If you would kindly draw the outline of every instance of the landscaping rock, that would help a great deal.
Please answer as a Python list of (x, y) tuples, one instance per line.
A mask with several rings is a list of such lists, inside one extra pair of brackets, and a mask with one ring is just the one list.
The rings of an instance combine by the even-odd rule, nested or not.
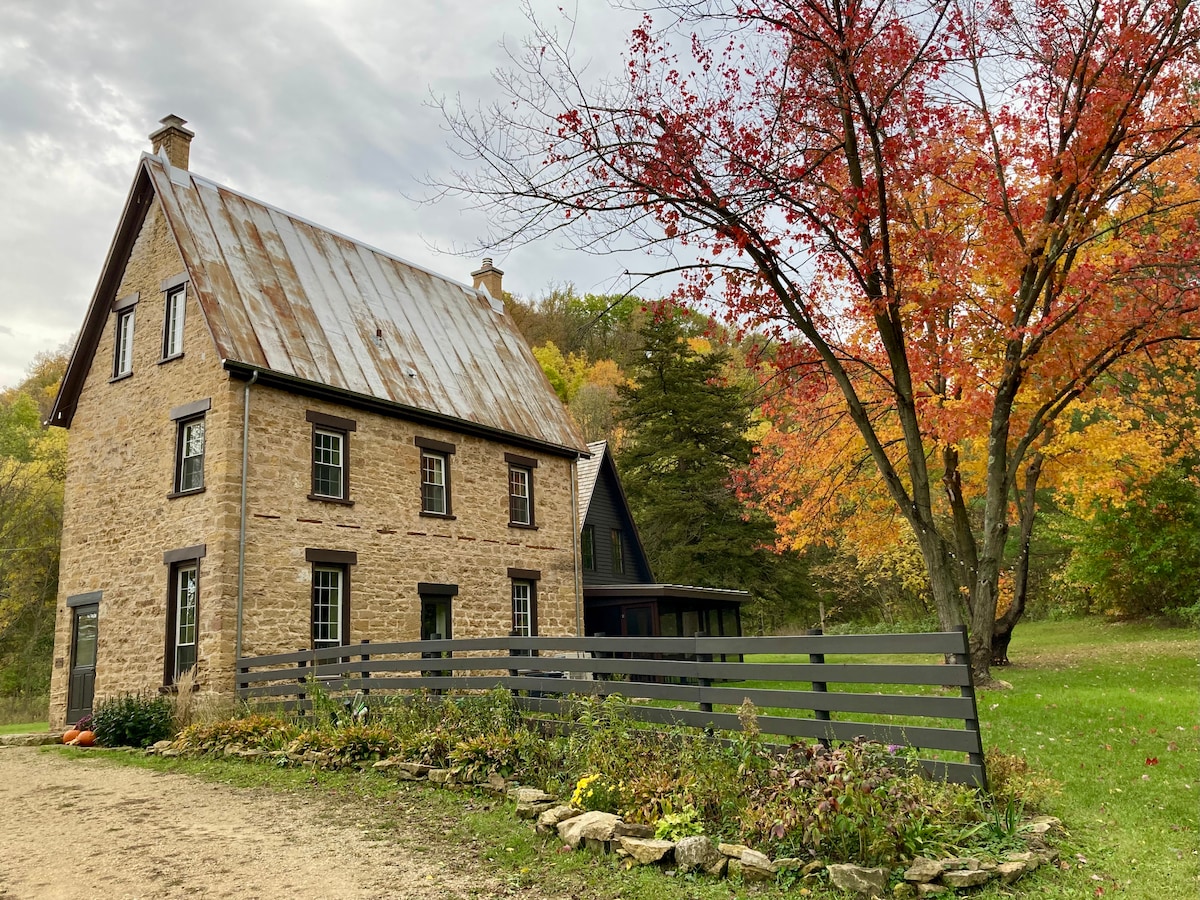
[(939, 883), (921, 883), (916, 885), (917, 891), (917, 896), (920, 898), (942, 895), (952, 894), (951, 889)]
[(655, 864), (665, 861), (675, 848), (674, 842), (666, 840), (628, 836), (619, 836), (620, 847), (628, 853), (630, 858), (638, 865), (648, 865)]
[(917, 890), (915, 885), (906, 881), (902, 881), (894, 886), (892, 893), (893, 897), (899, 900), (906, 900), (906, 898), (914, 898), (917, 894)]
[(552, 799), (551, 801), (530, 803), (526, 802), (517, 802), (515, 813), (518, 818), (526, 820), (538, 818), (544, 812), (554, 807), (555, 803)]
[(418, 778), (427, 778), (433, 767), (425, 764), (412, 762), (403, 761), (399, 763), (398, 768), (403, 771)]
[(885, 892), (888, 879), (888, 870), (884, 868), (869, 868), (848, 864), (832, 864), (827, 867), (831, 882), (835, 887), (872, 897), (881, 897)]
[(569, 805), (557, 805), (544, 811), (538, 816), (536, 827), (539, 833), (547, 833), (555, 829), (562, 822), (580, 815), (582, 811)]
[(556, 798), (552, 795), (544, 791), (533, 788), (518, 788), (508, 792), (508, 796), (518, 804), (530, 804), (547, 803), (552, 804), (556, 802)]
[(740, 858), (742, 876), (745, 880), (750, 882), (773, 880), (778, 872), (777, 868), (765, 854), (751, 849), (745, 849)]
[(643, 824), (633, 823), (627, 823), (622, 820), (616, 827), (615, 834), (617, 837), (654, 838), (655, 834), (655, 829), (651, 826)]
[(720, 855), (716, 863), (704, 870), (709, 875), (719, 878), (724, 878), (727, 874), (731, 876), (740, 873), (734, 873), (732, 868), (735, 863), (741, 866), (739, 862), (723, 855)]
[(800, 869), (804, 869), (807, 863), (804, 859), (793, 857), (784, 857), (774, 860), (774, 864), (778, 870), (782, 871)]
[(970, 870), (978, 870), (981, 864), (979, 858), (973, 858), (951, 857), (941, 860), (943, 871)]
[(934, 881), (939, 877), (945, 869), (944, 862), (923, 857), (915, 857), (904, 875), (905, 882), (926, 883)]
[(1061, 820), (1056, 817), (1045, 815), (1032, 818), (1027, 827), (1040, 833), (1045, 833), (1050, 831), (1059, 832), (1064, 831)]
[(488, 777), (485, 789), (494, 794), (503, 795), (506, 791), (508, 784), (507, 780), (503, 776), (498, 773), (491, 773)]
[(750, 849), (747, 845), (726, 843), (722, 842), (717, 845), (719, 852), (730, 858), (740, 859), (743, 852)]
[(52, 733), (12, 734), (8, 735), (0, 735), (0, 746), (24, 747), (54, 745), (62, 743), (62, 733), (57, 731)]
[(560, 822), (557, 826), (558, 835), (562, 841), (573, 849), (578, 849), (586, 837), (596, 841), (611, 841), (614, 837), (614, 830), (619, 818), (613, 814), (596, 811), (588, 811)]
[(450, 784), (453, 780), (453, 774), (450, 769), (434, 768), (428, 771), (427, 775), (429, 782), (437, 784)]
[(825, 868), (825, 863), (820, 860), (813, 860), (805, 865), (802, 870), (802, 875), (807, 876)]
[(677, 842), (675, 848), (675, 858), (679, 871), (686, 872), (697, 870), (710, 871), (729, 858), (720, 853), (715, 844), (707, 836), (700, 835), (686, 837)]
[(157, 753), (158, 753), (171, 748), (173, 742), (170, 740), (161, 740), (154, 743), (149, 749)]
[(1021, 852), (1013, 852), (1006, 855), (1006, 860), (1012, 862), (1021, 862), (1025, 864), (1028, 871), (1033, 871), (1041, 864), (1041, 858), (1037, 853), (1030, 851), (1023, 851)]
[(593, 853), (600, 854), (608, 854), (613, 852), (613, 845), (612, 841), (606, 840), (602, 840), (585, 836), (581, 844), (582, 848)]
[(1028, 865), (1025, 861), (1010, 861), (999, 864), (996, 869), (995, 873), (1005, 885), (1011, 884), (1021, 877), (1027, 871)]
[(972, 887), (984, 884), (994, 877), (992, 872), (979, 869), (972, 870), (960, 870), (944, 872), (941, 878), (943, 884), (953, 888), (959, 888)]

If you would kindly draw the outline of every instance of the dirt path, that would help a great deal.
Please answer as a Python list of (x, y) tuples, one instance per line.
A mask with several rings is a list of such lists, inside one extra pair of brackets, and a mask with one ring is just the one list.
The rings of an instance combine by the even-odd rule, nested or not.
[(447, 846), (436, 823), (403, 825), (384, 840), (372, 839), (366, 814), (326, 798), (236, 788), (94, 760), (71, 760), (33, 748), (0, 749), (0, 899), (13, 900), (193, 898), (333, 900), (481, 898), (507, 896), (508, 889), (482, 875), (470, 849)]

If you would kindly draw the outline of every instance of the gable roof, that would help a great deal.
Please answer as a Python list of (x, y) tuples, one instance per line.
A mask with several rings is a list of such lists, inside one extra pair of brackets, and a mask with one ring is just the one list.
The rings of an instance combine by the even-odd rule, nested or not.
[(587, 443), (587, 448), (591, 456), (580, 460), (577, 465), (578, 491), (578, 520), (581, 527), (585, 523), (600, 471), (603, 458), (608, 454), (606, 440)]
[(579, 525), (581, 529), (586, 525), (592, 501), (601, 485), (603, 473), (607, 473), (609, 483), (612, 487), (609, 493), (621, 525), (627, 526), (626, 532), (631, 539), (634, 552), (644, 565), (649, 579), (653, 578), (650, 564), (610, 449), (606, 440), (587, 443), (590, 456), (579, 460), (577, 464), (578, 502)]
[(583, 438), (498, 299), (207, 180), (151, 154), (143, 155), (120, 223), (49, 422), (68, 427), (132, 247), (153, 199), (158, 198), (223, 366), (242, 378), (259, 371), (260, 381), (303, 392), (330, 393), (337, 400), (483, 434), (572, 456), (586, 452)]

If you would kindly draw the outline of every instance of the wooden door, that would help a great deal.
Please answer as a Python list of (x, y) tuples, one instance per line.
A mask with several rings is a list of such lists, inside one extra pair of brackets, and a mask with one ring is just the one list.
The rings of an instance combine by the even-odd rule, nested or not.
[(71, 662), (68, 695), (67, 724), (74, 724), (82, 717), (91, 713), (93, 704), (98, 628), (98, 604), (89, 604), (76, 607), (72, 610), (73, 614)]

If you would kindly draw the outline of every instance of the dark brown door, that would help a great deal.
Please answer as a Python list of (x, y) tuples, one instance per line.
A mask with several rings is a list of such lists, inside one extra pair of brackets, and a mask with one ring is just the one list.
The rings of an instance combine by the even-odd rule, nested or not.
[(91, 713), (93, 704), (98, 626), (98, 604), (90, 604), (73, 608), (73, 619), (71, 665), (69, 683), (67, 719), (68, 724), (74, 724), (82, 717)]
[(648, 603), (628, 606), (624, 608), (622, 619), (622, 634), (626, 636), (655, 636), (656, 613), (655, 604)]

